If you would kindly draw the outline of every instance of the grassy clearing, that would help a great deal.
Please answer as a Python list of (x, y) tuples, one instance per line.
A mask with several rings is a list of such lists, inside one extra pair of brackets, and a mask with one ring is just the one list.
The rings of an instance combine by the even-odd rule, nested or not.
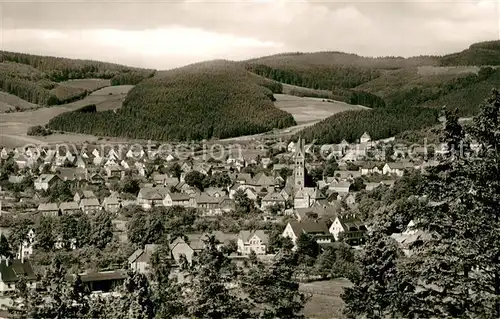
[[(41, 108), (29, 111), (4, 114), (0, 117), (0, 145), (14, 147), (36, 142), (49, 143), (78, 142), (98, 140), (93, 135), (75, 134), (55, 134), (44, 137), (27, 137), (26, 133), (29, 127), (36, 125), (43, 125), (47, 124), (49, 120), (56, 116), (65, 112), (72, 111), (84, 106), (91, 104), (96, 104), (98, 111), (110, 110), (120, 108), (127, 92), (134, 86), (125, 85), (121, 86), (108, 87), (95, 91), (85, 98), (68, 104), (46, 108)], [(0, 95), (0, 100), (3, 95), (18, 98), (6, 93), (5, 93)], [(26, 101), (18, 99), (26, 103)]]
[(0, 113), (7, 112), (5, 111), (12, 110), (20, 109), (23, 110), (27, 110), (32, 109), (37, 107), (38, 105), (28, 102), (14, 95), (4, 92), (0, 92)]
[(291, 114), (294, 118), (298, 125), (322, 120), (334, 114), (345, 111), (352, 110), (362, 110), (363, 106), (352, 105), (341, 102), (328, 102), (327, 100), (319, 98), (299, 97), (291, 95), (281, 94), (274, 94), (276, 101), (274, 102), (276, 107), (281, 109)]
[(59, 86), (63, 86), (82, 89), (92, 92), (111, 85), (110, 80), (104, 79), (77, 79), (75, 80), (70, 80), (62, 82), (59, 83)]
[(300, 286), (301, 291), (311, 293), (312, 296), (305, 306), (304, 311), (305, 318), (320, 319), (342, 319), (346, 317), (342, 314), (344, 304), (340, 296), (343, 292), (343, 288), (352, 285), (347, 279), (334, 279), (336, 280), (314, 282), (302, 284)]

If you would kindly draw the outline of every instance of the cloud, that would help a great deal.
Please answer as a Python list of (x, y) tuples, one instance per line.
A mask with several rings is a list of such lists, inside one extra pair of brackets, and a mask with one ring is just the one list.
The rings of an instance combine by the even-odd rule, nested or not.
[(354, 0), (349, 2), (331, 1), (318, 2), (312, 1), (259, 0), (249, 1), (245, 0), (221, 2), (192, 0), (187, 1), (125, 2), (114, 0), (103, 2), (92, 1), (46, 2), (40, 1), (1, 3), (2, 45), (4, 49), (56, 54), (98, 59), (111, 59), (118, 62), (158, 68), (171, 67), (206, 59), (220, 58), (241, 59), (287, 51), (309, 51), (332, 50), (349, 52), (372, 56), (389, 55), (410, 56), (424, 54), (443, 54), (464, 49), (473, 42), (500, 38), (500, 4), (494, 1), (459, 2), (397, 1), (383, 2)]

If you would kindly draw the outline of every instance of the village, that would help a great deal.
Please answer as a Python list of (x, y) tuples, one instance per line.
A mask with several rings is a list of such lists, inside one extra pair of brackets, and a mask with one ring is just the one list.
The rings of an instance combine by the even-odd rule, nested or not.
[[(151, 267), (151, 257), (157, 245), (151, 242), (131, 243), (128, 224), (136, 211), (146, 213), (160, 209), (184, 209), (183, 213), (196, 214), (198, 220), (211, 221), (237, 215), (247, 224), (233, 226), (231, 232), (205, 227), (205, 231), (169, 235), (169, 246), (172, 262), (180, 269), (183, 262), (191, 263), (193, 258), (204, 246), (204, 240), (212, 234), (233, 261), (244, 264), (248, 258), (257, 258), (263, 261), (272, 261), (278, 240), (276, 234), (295, 248), (305, 234), (323, 249), (339, 241), (356, 250), (362, 249), (370, 223), (358, 214), (359, 195), (381, 187), (389, 188), (408, 171), (424, 169), (435, 164), (424, 149), (414, 149), (411, 157), (407, 152), (395, 150), (392, 139), (374, 142), (366, 132), (357, 142), (317, 146), (300, 139), (286, 143), (274, 141), (253, 141), (243, 146), (243, 150), (233, 156), (230, 145), (223, 160), (197, 156), (203, 152), (193, 153), (183, 159), (177, 154), (159, 154), (156, 150), (118, 152), (112, 146), (105, 151), (97, 146), (93, 147), (87, 145), (78, 152), (52, 150), (48, 148), (1, 149), (0, 229), (11, 245), (12, 256), (3, 256), (0, 268), (0, 293), (7, 294), (14, 290), (19, 276), (25, 276), (34, 288), (37, 284), (37, 256), (38, 251), (73, 250), (83, 246), (77, 239), (55, 234), (52, 246), (40, 245), (39, 235), (34, 227), (25, 230), (16, 247), (10, 239), (13, 230), (9, 227), (22, 216), (34, 220), (41, 218), (59, 219), (65, 216), (82, 215), (92, 216), (104, 212), (112, 214), (112, 237), (129, 247), (138, 247), (126, 257), (126, 262), (101, 269), (79, 272), (82, 279), (93, 293), (108, 293), (125, 279), (127, 269), (147, 274)], [(409, 228), (406, 232), (392, 236), (403, 245), (418, 238), (418, 234)], [(306, 271), (305, 276), (314, 277)]]

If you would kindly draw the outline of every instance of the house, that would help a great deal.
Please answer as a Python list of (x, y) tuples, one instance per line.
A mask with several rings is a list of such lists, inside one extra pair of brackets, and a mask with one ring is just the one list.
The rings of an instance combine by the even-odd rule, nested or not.
[(275, 183), (274, 178), (271, 177), (262, 172), (261, 172), (257, 174), (256, 174), (248, 184), (248, 185), (253, 187), (258, 190), (259, 189), (263, 187), (274, 187)]
[(388, 175), (392, 175), (403, 176), (405, 167), (403, 163), (399, 162), (395, 162), (393, 163), (386, 163), (383, 168), (382, 170), (383, 174)]
[(108, 165), (105, 167), (106, 175), (107, 178), (115, 178), (119, 179), (123, 178), (125, 173), (123, 169), (123, 168), (116, 164), (111, 164), (113, 165)]
[(95, 212), (101, 210), (101, 206), (97, 198), (83, 198), (80, 202), (79, 204), (80, 208), (83, 212), (87, 214), (93, 212)]
[(12, 184), (19, 184), (23, 182), (25, 178), (25, 176), (21, 175), (10, 175), (8, 178), (8, 182)]
[(38, 213), (39, 211), (43, 216), (54, 217), (55, 217), (59, 215), (59, 211), (58, 204), (56, 203), (40, 203), (37, 209)]
[(195, 207), (200, 210), (203, 215), (217, 215), (222, 213), (219, 208), (219, 205), (220, 199), (215, 197), (212, 197), (204, 193), (194, 197), (194, 203), (193, 207)]
[(34, 186), (35, 190), (47, 190), (53, 186), (59, 179), (53, 174), (41, 174), (39, 177), (34, 180)]
[(270, 208), (278, 205), (282, 207), (284, 209), (286, 204), (286, 200), (283, 197), (279, 192), (270, 192), (263, 198), (262, 199), (261, 208), (262, 210), (266, 210), (270, 209)]
[(287, 224), (284, 230), (282, 236), (290, 238), (295, 245), (297, 240), (301, 234), (305, 233), (313, 237), (317, 242), (319, 244), (332, 243), (332, 236), (329, 231), (326, 223), (322, 221), (306, 221), (300, 222), (292, 221)]
[(137, 200), (137, 204), (141, 206), (145, 209), (149, 209), (155, 206), (164, 206), (163, 202), (165, 198), (169, 191), (166, 187), (144, 187), (139, 190)]
[[(107, 293), (115, 291), (115, 289), (122, 286), (124, 282), (127, 277), (126, 270), (118, 270), (106, 271), (90, 273), (85, 273), (79, 274), (80, 278), (82, 282), (91, 293)], [(66, 280), (74, 281), (77, 275), (69, 275)]]
[(185, 258), (188, 263), (191, 264), (196, 253), (201, 251), (203, 249), (203, 245), (200, 240), (192, 237), (191, 240), (187, 241), (180, 237), (178, 237), (170, 244), (172, 256), (176, 264), (179, 265), (182, 263), (182, 258)]
[(4, 293), (10, 291), (15, 291), (15, 285), (22, 276), (27, 282), (29, 288), (33, 288), (37, 287), (35, 283), (37, 278), (33, 270), (32, 263), (28, 260), (12, 259), (1, 257), (0, 264), (0, 293)]
[(306, 188), (299, 189), (295, 195), (294, 200), (294, 208), (307, 208), (313, 206), (318, 200), (325, 199), (325, 196), (318, 190), (319, 189), (306, 187)]
[(116, 194), (113, 194), (105, 198), (104, 199), (102, 205), (104, 209), (105, 210), (114, 213), (118, 212), (120, 208), (120, 202)]
[(349, 191), (351, 184), (351, 182), (332, 182), (329, 186), (329, 190), (335, 192), (339, 194), (347, 194)]
[(354, 214), (347, 214), (342, 216), (337, 216), (332, 224), (329, 229), (329, 232), (334, 236), (335, 240), (339, 240), (342, 238), (344, 242), (355, 246), (364, 244), (365, 240), (365, 236), (367, 229), (364, 223)]
[(169, 192), (165, 194), (165, 198), (163, 200), (163, 206), (169, 207), (174, 206), (178, 206), (189, 207), (193, 205), (192, 202), (191, 198), (188, 194), (182, 193), (171, 193)]
[(59, 205), (59, 209), (62, 215), (67, 215), (76, 214), (81, 212), (81, 210), (77, 202), (73, 201), (71, 202), (63, 202)]
[(137, 272), (142, 273), (149, 273), (151, 266), (151, 257), (155, 250), (157, 249), (158, 245), (152, 244), (147, 244), (144, 248), (140, 248), (135, 251), (128, 259), (128, 264), (130, 269)]
[(239, 232), (237, 241), (238, 253), (245, 255), (249, 255), (252, 251), (259, 255), (265, 255), (266, 253), (269, 242), (269, 237), (263, 230), (249, 231), (245, 230)]
[(371, 139), (370, 135), (366, 132), (364, 132), (364, 133), (360, 138), (360, 140), (359, 140), (361, 144), (370, 142), (371, 140)]
[(355, 178), (361, 177), (361, 171), (339, 171), (335, 172), (335, 177), (340, 181), (354, 181)]
[(33, 250), (35, 241), (35, 234), (33, 230), (34, 229), (30, 229), (27, 234), (26, 238), (20, 246), (19, 244), (19, 249), (17, 253), (17, 259), (23, 260), (27, 259), (33, 254)]
[(80, 203), (81, 200), (85, 198), (89, 199), (93, 198), (97, 198), (93, 191), (89, 190), (80, 190), (76, 192), (73, 198), (73, 199), (76, 203)]

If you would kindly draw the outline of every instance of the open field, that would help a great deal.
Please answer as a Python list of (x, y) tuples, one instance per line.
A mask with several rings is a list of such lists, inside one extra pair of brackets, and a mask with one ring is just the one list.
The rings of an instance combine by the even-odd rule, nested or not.
[(65, 112), (72, 111), (84, 106), (91, 104), (96, 104), (98, 111), (108, 110), (120, 108), (127, 93), (133, 86), (127, 85), (125, 86), (118, 86), (108, 87), (95, 91), (84, 99), (59, 106), (41, 108), (31, 111), (19, 112), (4, 114), (0, 117), (0, 145), (12, 147), (24, 145), (28, 143), (56, 143), (86, 141), (94, 141), (98, 139), (92, 135), (74, 134), (55, 134), (44, 137), (25, 136), (29, 127), (37, 125), (43, 125), (47, 124), (49, 120), (56, 116)]
[(0, 113), (4, 113), (10, 109), (14, 110), (18, 108), (25, 110), (29, 109), (36, 108), (38, 105), (28, 102), (14, 95), (4, 92), (0, 92)]
[(345, 318), (342, 312), (344, 304), (340, 296), (343, 292), (343, 288), (352, 285), (347, 279), (335, 279), (333, 280), (300, 284), (300, 290), (307, 293), (311, 293), (312, 296), (305, 306), (304, 311), (305, 318), (320, 319), (338, 319)]
[(351, 105), (346, 103), (334, 101), (330, 102), (324, 99), (319, 98), (301, 97), (283, 94), (273, 94), (276, 99), (275, 106), (291, 114), (298, 124), (303, 124), (322, 120), (334, 114), (345, 111), (352, 110), (358, 110), (365, 109), (366, 107), (355, 105)]
[(110, 80), (102, 79), (78, 79), (74, 80), (70, 80), (62, 82), (59, 83), (60, 86), (65, 86), (75, 88), (79, 88), (84, 89), (90, 91), (95, 91), (101, 88), (106, 87), (111, 85)]

